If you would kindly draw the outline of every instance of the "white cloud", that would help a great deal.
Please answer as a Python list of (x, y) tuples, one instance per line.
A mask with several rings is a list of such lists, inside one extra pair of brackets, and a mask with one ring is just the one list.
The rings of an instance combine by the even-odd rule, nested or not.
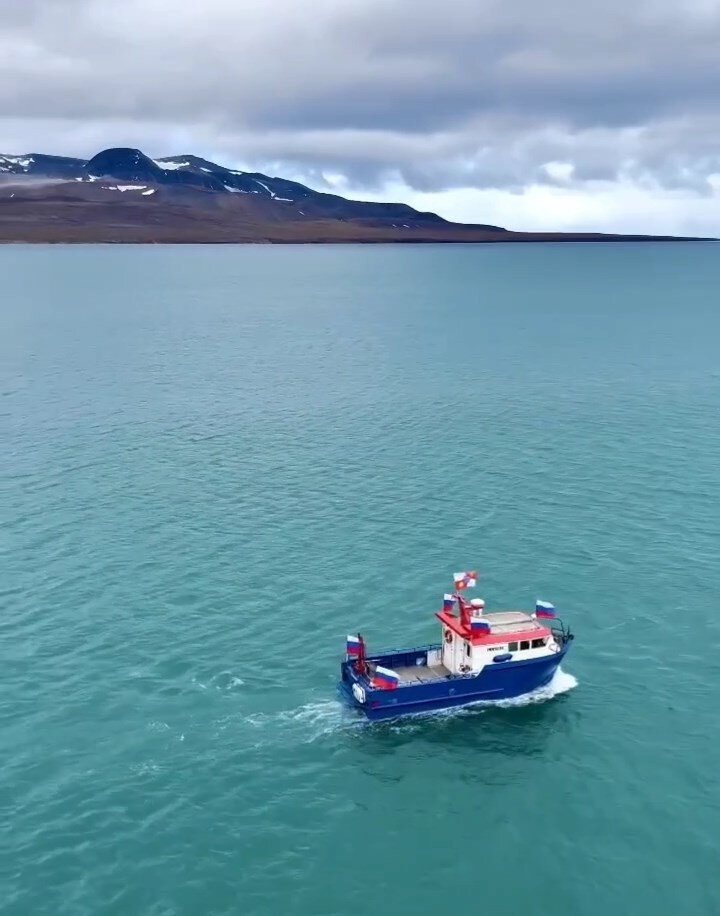
[(671, 234), (716, 237), (720, 234), (720, 180), (712, 194), (702, 196), (682, 190), (670, 191), (659, 188), (644, 188), (622, 182), (599, 182), (584, 186), (582, 190), (536, 185), (532, 185), (516, 193), (498, 189), (459, 188), (442, 192), (417, 192), (401, 185), (387, 186), (376, 198), (389, 201), (402, 199), (421, 210), (432, 210), (453, 221), (466, 222), (484, 222), (521, 231), (563, 231)]
[(543, 164), (542, 168), (551, 179), (558, 182), (567, 182), (573, 177), (574, 169), (573, 163), (567, 162), (552, 161)]

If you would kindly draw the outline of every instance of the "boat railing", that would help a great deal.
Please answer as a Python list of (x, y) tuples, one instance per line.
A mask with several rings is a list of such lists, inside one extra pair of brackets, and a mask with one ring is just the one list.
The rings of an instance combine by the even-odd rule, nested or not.
[(563, 646), (574, 638), (574, 637), (568, 625), (567, 627), (562, 620), (556, 619), (551, 626), (551, 631), (555, 640), (559, 645)]

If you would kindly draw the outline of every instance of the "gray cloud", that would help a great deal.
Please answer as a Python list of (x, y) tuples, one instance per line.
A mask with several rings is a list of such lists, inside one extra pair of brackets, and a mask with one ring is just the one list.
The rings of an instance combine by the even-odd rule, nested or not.
[(87, 155), (111, 144), (137, 145), (156, 155), (187, 151), (268, 170), (270, 166), (302, 179), (330, 170), (347, 175), (354, 185), (372, 188), (390, 176), (421, 191), (470, 186), (519, 189), (532, 183), (571, 185), (619, 179), (705, 193), (708, 176), (720, 171), (720, 0), (585, 0), (555, 0), (545, 5), (532, 0), (315, 0), (311, 7), (293, 0), (209, 0), (197, 5), (171, 0), (0, 0), (0, 123), (7, 152), (43, 151)]

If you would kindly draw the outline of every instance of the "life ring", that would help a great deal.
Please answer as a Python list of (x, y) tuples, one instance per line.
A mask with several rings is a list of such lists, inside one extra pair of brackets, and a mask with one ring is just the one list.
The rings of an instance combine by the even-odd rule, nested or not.
[(449, 644), (451, 643), (453, 639), (453, 635), (451, 630), (447, 629), (445, 632), (445, 642)]

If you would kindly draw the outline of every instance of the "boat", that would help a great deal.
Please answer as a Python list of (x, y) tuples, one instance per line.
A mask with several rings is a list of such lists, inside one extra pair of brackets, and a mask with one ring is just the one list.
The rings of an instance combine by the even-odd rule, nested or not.
[(349, 705), (373, 721), (463, 706), (479, 702), (505, 700), (530, 693), (550, 683), (575, 638), (569, 628), (557, 617), (554, 604), (537, 600), (534, 613), (521, 610), (503, 610), (486, 613), (484, 601), (479, 598), (467, 600), (460, 592), (477, 584), (477, 572), (471, 571), (454, 574), (455, 592), (444, 595), (442, 610), (436, 613), (441, 629), (441, 642), (413, 648), (395, 649), (369, 654), (362, 634), (347, 636), (345, 659), (341, 663), (340, 694)]

